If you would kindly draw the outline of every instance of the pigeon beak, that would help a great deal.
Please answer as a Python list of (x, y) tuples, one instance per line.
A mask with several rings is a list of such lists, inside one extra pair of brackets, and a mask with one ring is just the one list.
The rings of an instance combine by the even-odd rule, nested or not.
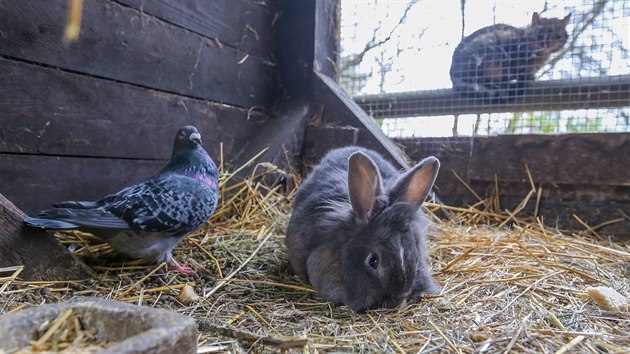
[(194, 142), (194, 143), (198, 145), (202, 145), (201, 135), (197, 132), (193, 132), (195, 133), (190, 134), (189, 139)]

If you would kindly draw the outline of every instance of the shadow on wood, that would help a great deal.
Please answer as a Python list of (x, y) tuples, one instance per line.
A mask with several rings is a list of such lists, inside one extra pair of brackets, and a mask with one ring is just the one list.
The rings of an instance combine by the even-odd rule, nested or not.
[(33, 281), (48, 280), (76, 280), (88, 278), (92, 272), (86, 265), (56, 241), (54, 237), (43, 230), (26, 227), (23, 222), (24, 213), (16, 207), (0, 193), (0, 267), (25, 266), (20, 275), (21, 279)]
[[(266, 150), (252, 165), (244, 169), (233, 182), (237, 182), (249, 176), (253, 173), (260, 173), (267, 166), (275, 169), (264, 175), (263, 182), (269, 186), (282, 185), (286, 191), (291, 191), (295, 186), (294, 172), (299, 171), (300, 157), (307, 122), (310, 112), (310, 108), (303, 100), (295, 100), (283, 103), (276, 113), (272, 115), (253, 138), (246, 142), (243, 148), (232, 162), (233, 166), (237, 168), (242, 166), (261, 151)], [(260, 165), (260, 161), (266, 164)]]

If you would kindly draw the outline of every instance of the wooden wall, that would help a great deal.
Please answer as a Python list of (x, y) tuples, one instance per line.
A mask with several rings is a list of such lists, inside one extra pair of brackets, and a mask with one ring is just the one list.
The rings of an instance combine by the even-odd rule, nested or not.
[[(614, 219), (625, 220), (598, 230), (603, 234), (610, 234), (628, 238), (630, 233), (630, 133), (607, 133), (600, 134), (542, 135), (528, 135), (464, 138), (402, 139), (396, 140), (413, 160), (418, 160), (427, 155), (435, 155), (442, 161), (442, 167), (436, 183), (441, 197), (449, 205), (461, 206), (476, 203), (478, 199), (457, 179), (456, 174), (463, 180), (483, 199), (496, 194), (495, 175), (502, 209), (513, 210), (525, 197), (532, 188), (525, 167), (526, 163), (537, 186), (542, 192), (539, 214), (544, 218), (546, 224), (574, 230), (585, 229), (572, 215), (577, 216), (592, 227)], [(532, 197), (523, 213), (533, 215), (536, 203)]]
[(250, 0), (150, 0), (84, 0), (80, 39), (66, 44), (62, 39), (67, 13), (68, 0), (21, 0), (17, 1), (0, 1), (0, 186), (0, 192), (25, 211), (34, 212), (60, 200), (96, 198), (156, 172), (168, 159), (176, 130), (184, 124), (195, 124), (202, 132), (205, 146), (218, 161), (220, 143), (224, 144), (226, 159), (236, 159), (246, 143), (269, 118), (276, 82), (274, 59), (273, 23), (278, 18), (273, 3)]

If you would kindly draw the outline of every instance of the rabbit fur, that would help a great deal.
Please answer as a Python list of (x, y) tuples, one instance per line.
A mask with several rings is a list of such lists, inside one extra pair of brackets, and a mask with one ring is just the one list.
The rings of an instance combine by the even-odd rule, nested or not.
[(402, 173), (375, 151), (355, 146), (331, 150), (306, 178), (296, 194), (293, 212), (287, 228), (286, 239), (289, 260), (294, 271), (317, 290), (324, 299), (349, 306), (356, 311), (377, 307), (396, 307), (418, 299), (420, 293), (435, 293), (441, 291), (431, 277), (426, 246), (426, 230), (429, 223), (420, 208), (432, 187), (439, 169), (439, 161), (434, 157), (429, 157)]

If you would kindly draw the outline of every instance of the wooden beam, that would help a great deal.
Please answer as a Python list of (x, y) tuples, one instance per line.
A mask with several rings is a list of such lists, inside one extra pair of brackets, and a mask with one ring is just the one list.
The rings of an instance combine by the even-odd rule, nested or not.
[[(407, 161), (401, 152), (366, 113), (360, 108), (352, 98), (347, 95), (334, 78), (337, 74), (335, 64), (339, 48), (339, 0), (327, 0), (323, 1), (317, 1), (314, 9), (315, 25), (313, 43), (313, 74), (312, 89), (314, 112), (321, 112), (321, 122), (324, 126), (331, 125), (355, 127), (359, 130), (358, 137), (356, 144), (371, 148), (380, 152), (393, 163), (403, 168), (408, 167)], [(345, 145), (353, 143), (346, 140)]]
[[(383, 133), (370, 117), (349, 97), (332, 77), (336, 76), (335, 59), (338, 54), (339, 0), (316, 0), (301, 1), (285, 0), (280, 2), (280, 8), (283, 14), (276, 27), (277, 55), (279, 66), (280, 83), (283, 91), (282, 96), (290, 99), (301, 98), (310, 103), (310, 110), (324, 126), (344, 126), (353, 127), (359, 130), (357, 141), (338, 141), (339, 145), (348, 145), (354, 143), (380, 151), (392, 162), (402, 167), (407, 167), (407, 163), (401, 152)], [(317, 155), (327, 152), (320, 149), (309, 151), (310, 146), (306, 146), (303, 155), (317, 162), (322, 156)]]
[[(54, 237), (43, 230), (26, 227), (23, 222), (24, 213), (0, 193), (0, 268), (19, 266), (25, 267), (19, 275), (19, 279), (34, 281), (77, 280), (89, 278), (92, 271), (64, 247), (58, 243)], [(4, 272), (1, 276), (8, 276)]]
[[(435, 155), (443, 161), (442, 172), (452, 174), (451, 169), (467, 182), (475, 181), (494, 182), (496, 176), (501, 183), (529, 183), (525, 166), (527, 165), (536, 183), (579, 186), (584, 185), (630, 187), (630, 177), (626, 167), (630, 165), (630, 133), (614, 133), (598, 134), (543, 135), (508, 135), (489, 137), (460, 137), (448, 138), (396, 139), (396, 143), (404, 147), (405, 151), (416, 161), (428, 155)], [(438, 179), (438, 186), (441, 179), (446, 176), (441, 173)], [(451, 185), (454, 180), (449, 177), (447, 185)]]
[(371, 95), (355, 97), (356, 102), (374, 118), (390, 118), (424, 116), (531, 111), (623, 107), (630, 106), (630, 75), (588, 78), (532, 82), (523, 95), (505, 103), (491, 103), (482, 98), (466, 97), (450, 89)]

